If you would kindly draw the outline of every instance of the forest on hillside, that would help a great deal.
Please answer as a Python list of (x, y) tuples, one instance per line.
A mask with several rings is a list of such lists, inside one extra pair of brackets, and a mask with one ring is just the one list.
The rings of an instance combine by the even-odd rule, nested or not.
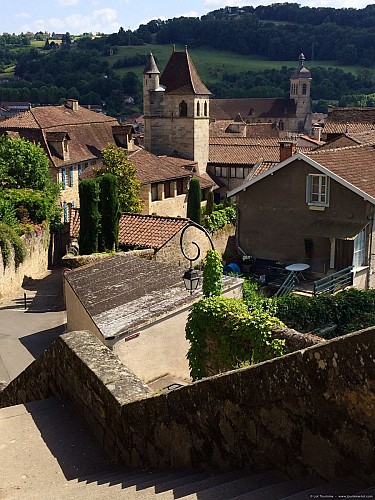
[[(134, 31), (126, 31), (122, 28), (116, 33), (94, 38), (90, 35), (74, 37), (67, 34), (60, 46), (37, 34), (38, 39), (44, 40), (42, 46), (35, 47), (26, 35), (0, 35), (0, 71), (13, 64), (15, 79), (0, 80), (0, 101), (28, 101), (34, 104), (57, 104), (62, 99), (70, 97), (79, 99), (82, 104), (100, 104), (104, 102), (107, 112), (113, 115), (127, 113), (142, 108), (142, 90), (139, 75), (126, 69), (145, 66), (145, 53), (114, 59), (110, 57), (129, 45), (136, 46), (152, 43), (162, 45), (176, 43), (187, 45), (191, 48), (203, 47), (207, 50), (220, 49), (243, 55), (244, 58), (261, 57), (276, 61), (296, 60), (301, 50), (309, 61), (337, 61), (337, 65), (358, 66), (357, 70), (353, 73), (334, 67), (313, 67), (312, 99), (317, 100), (337, 100), (343, 105), (359, 104), (364, 105), (374, 105), (375, 68), (375, 4), (362, 9), (309, 8), (289, 3), (255, 7), (229, 7), (213, 11), (201, 18), (177, 18), (166, 20), (153, 20)], [(277, 70), (222, 72), (219, 79), (205, 82), (216, 97), (287, 97), (289, 90), (290, 67), (283, 66)], [(124, 95), (134, 97), (134, 103), (130, 108), (124, 102)]]

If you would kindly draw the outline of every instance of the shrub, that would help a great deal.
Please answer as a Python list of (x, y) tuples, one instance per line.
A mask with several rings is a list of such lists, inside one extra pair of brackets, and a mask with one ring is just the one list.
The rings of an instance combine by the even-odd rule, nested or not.
[(222, 228), (229, 223), (234, 224), (236, 220), (236, 206), (230, 205), (225, 208), (214, 211), (211, 215), (207, 215), (204, 220), (203, 224), (210, 232), (218, 230)]
[(271, 331), (274, 327), (283, 325), (280, 321), (267, 313), (259, 311), (249, 312), (246, 303), (240, 299), (211, 296), (200, 300), (194, 304), (188, 318), (186, 329), (186, 337), (190, 342), (191, 346), (188, 353), (190, 372), (193, 380), (240, 367), (246, 364), (256, 363), (283, 354), (285, 350), (283, 341), (271, 338)]
[(4, 223), (0, 222), (0, 245), (2, 256), (4, 269), (8, 265), (9, 265), (11, 254), (12, 247), (14, 251), (15, 265), (16, 269), (22, 261), (23, 262), (26, 254), (24, 245), (21, 239), (18, 235), (15, 230)]

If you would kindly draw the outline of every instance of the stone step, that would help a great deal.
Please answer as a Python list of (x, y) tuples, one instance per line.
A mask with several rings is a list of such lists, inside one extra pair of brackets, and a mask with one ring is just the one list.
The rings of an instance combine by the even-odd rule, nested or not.
[(297, 493), (289, 496), (281, 497), (285, 500), (309, 500), (312, 498), (321, 498), (327, 495), (332, 495), (334, 499), (337, 495), (350, 495), (355, 494), (364, 489), (364, 484), (360, 481), (356, 479), (341, 479), (320, 485), (310, 489), (306, 490), (301, 493)]
[[(296, 480), (290, 480), (266, 486), (251, 492), (251, 500), (278, 500), (286, 496), (303, 492), (323, 483), (324, 482), (320, 479), (312, 477), (307, 477)], [(244, 493), (244, 494), (234, 497), (233, 500), (245, 500), (249, 499), (249, 493)]]
[(235, 478), (235, 472), (232, 479), (225, 478), (225, 474), (216, 477), (216, 483), (207, 481), (205, 489), (194, 490), (189, 493), (176, 490), (174, 490), (175, 498), (183, 498), (187, 500), (192, 500), (196, 498), (195, 494), (197, 493), (199, 500), (228, 500), (240, 495), (249, 494), (255, 490), (268, 485), (278, 483), (286, 480), (287, 478), (281, 473), (274, 471), (267, 472), (265, 473), (253, 474), (248, 471), (243, 470), (241, 477)]

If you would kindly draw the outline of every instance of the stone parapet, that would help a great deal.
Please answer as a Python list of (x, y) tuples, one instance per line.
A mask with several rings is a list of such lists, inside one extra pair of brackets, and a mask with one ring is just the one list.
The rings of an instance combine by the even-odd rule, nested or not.
[(132, 466), (161, 468), (180, 467), (197, 467), (224, 469), (247, 465), (256, 470), (279, 469), (294, 478), (309, 473), (330, 480), (340, 477), (354, 476), (370, 483), (374, 479), (375, 461), (375, 358), (374, 329), (368, 329), (301, 350), (273, 360), (206, 379), (168, 393), (154, 394), (138, 379), (104, 346), (90, 332), (72, 332), (62, 336), (0, 394), (0, 407), (61, 394), (68, 396), (89, 424), (106, 450), (116, 461)]

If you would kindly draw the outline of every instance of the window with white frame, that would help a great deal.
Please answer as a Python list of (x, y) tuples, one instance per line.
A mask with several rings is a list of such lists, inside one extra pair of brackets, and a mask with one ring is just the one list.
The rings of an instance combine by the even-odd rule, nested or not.
[(308, 204), (313, 205), (325, 206), (329, 206), (329, 177), (325, 175), (309, 174), (307, 178), (307, 185), (306, 200)]
[(366, 229), (363, 229), (357, 236), (354, 241), (353, 260), (352, 264), (354, 268), (363, 267), (366, 263)]

